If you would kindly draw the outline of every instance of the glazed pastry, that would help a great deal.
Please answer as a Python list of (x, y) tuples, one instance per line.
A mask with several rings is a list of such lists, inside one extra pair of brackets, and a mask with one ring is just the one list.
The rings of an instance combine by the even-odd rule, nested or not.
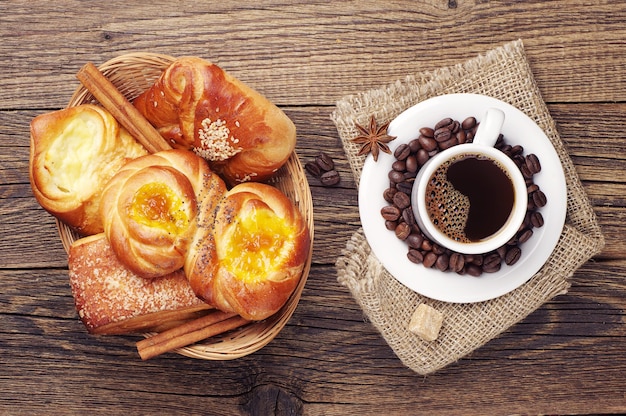
[(271, 186), (258, 183), (239, 184), (226, 193), (217, 210), (213, 224), (200, 227), (190, 248), (185, 267), (185, 272), (192, 288), (197, 295), (211, 305), (223, 311), (234, 312), (248, 320), (262, 320), (277, 312), (285, 303), (298, 284), (309, 251), (310, 237), (308, 228), (300, 212), (282, 192)]
[(103, 234), (98, 234), (76, 240), (70, 247), (68, 264), (71, 289), (79, 317), (89, 332), (96, 334), (121, 334), (151, 330), (163, 330), (196, 317), (211, 308), (194, 295), (182, 270), (156, 279), (143, 279), (132, 273), (120, 262)]
[(146, 154), (146, 150), (104, 109), (95, 105), (86, 104), (40, 115), (31, 120), (30, 162), (29, 166), (30, 180), (34, 196), (43, 208), (82, 235), (87, 235), (102, 232), (103, 228), (99, 213), (100, 195), (105, 184), (127, 161)]
[(101, 213), (105, 233), (114, 251), (122, 263), (134, 273), (145, 278), (152, 278), (171, 273), (183, 266), (189, 245), (196, 231), (196, 218), (198, 211), (198, 197), (220, 199), (226, 190), (222, 180), (210, 170), (206, 161), (192, 152), (178, 149), (162, 151), (136, 159), (126, 164), (108, 183), (103, 192), (101, 206)]
[(177, 60), (168, 67), (154, 85), (136, 99), (133, 104), (159, 131), (173, 146), (192, 150), (209, 161), (213, 170), (222, 176), (230, 185), (251, 180), (264, 181), (273, 175), (288, 159), (295, 147), (296, 131), (294, 124), (282, 111), (263, 96), (226, 72), (216, 65), (196, 57), (185, 57)]

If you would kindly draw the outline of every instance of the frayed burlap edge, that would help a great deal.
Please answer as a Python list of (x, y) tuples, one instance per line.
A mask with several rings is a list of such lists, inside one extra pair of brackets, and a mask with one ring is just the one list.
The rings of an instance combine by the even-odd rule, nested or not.
[[(604, 240), (594, 212), (583, 188), (577, 173), (536, 85), (525, 54), (522, 41), (518, 40), (455, 66), (409, 76), (386, 87), (348, 96), (339, 100), (331, 117), (337, 128), (357, 185), (365, 157), (357, 155), (358, 147), (349, 140), (358, 134), (355, 123), (364, 125), (372, 114), (381, 123), (391, 120), (407, 108), (430, 97), (450, 93), (480, 93), (508, 102), (523, 111), (543, 129), (557, 151), (564, 169), (567, 183), (567, 220), (557, 246), (544, 266), (531, 280), (517, 289), (496, 299), (480, 303), (460, 304), (436, 301), (415, 293), (398, 282), (385, 270), (369, 248), (361, 229), (355, 232), (336, 263), (339, 282), (348, 288), (365, 314), (405, 365), (420, 374), (429, 374), (459, 359), (494, 338), (555, 296), (566, 293), (569, 287), (568, 278), (583, 264), (603, 248)], [(427, 303), (444, 314), (444, 320), (438, 339), (432, 342), (427, 342), (406, 330), (410, 317), (420, 303)]]

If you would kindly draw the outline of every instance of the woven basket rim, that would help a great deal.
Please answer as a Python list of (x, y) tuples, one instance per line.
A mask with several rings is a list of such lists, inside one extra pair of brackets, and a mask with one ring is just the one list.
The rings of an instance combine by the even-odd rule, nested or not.
[[(257, 351), (274, 339), (287, 323), (293, 314), (299, 302), (311, 268), (313, 251), (314, 227), (312, 198), (305, 172), (297, 154), (294, 150), (285, 164), (269, 182), (284, 192), (300, 210), (309, 228), (310, 238), (309, 252), (298, 285), (283, 307), (274, 315), (262, 321), (249, 323), (233, 331), (175, 350), (179, 354), (192, 358), (208, 360), (230, 360), (242, 357)], [(124, 84), (129, 80), (129, 75), (137, 76), (131, 80), (144, 83), (146, 89), (175, 58), (169, 55), (147, 52), (134, 52), (117, 56), (98, 66), (99, 70), (108, 77), (130, 101), (134, 98)], [(56, 219), (58, 232), (65, 251), (69, 252), (70, 245), (80, 237), (70, 227)], [(90, 102), (96, 102), (95, 98), (81, 85), (75, 90), (66, 107), (71, 107)], [(130, 89), (137, 96), (139, 91)]]

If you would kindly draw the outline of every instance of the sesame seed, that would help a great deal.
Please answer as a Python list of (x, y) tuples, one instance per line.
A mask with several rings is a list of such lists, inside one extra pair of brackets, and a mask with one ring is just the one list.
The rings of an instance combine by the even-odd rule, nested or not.
[(232, 136), (230, 130), (226, 124), (226, 122), (219, 118), (214, 121), (206, 117), (201, 123), (201, 127), (198, 131), (201, 147), (194, 147), (194, 152), (204, 158), (211, 161), (222, 161), (230, 158), (242, 151), (242, 148), (232, 146), (240, 141)]

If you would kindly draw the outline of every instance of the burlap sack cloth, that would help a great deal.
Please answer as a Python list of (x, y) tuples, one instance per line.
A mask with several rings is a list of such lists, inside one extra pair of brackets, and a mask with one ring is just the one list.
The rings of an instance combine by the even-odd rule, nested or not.
[[(567, 183), (567, 214), (566, 223), (557, 246), (543, 268), (527, 283), (510, 293), (490, 301), (468, 304), (447, 303), (430, 299), (416, 293), (399, 283), (385, 270), (371, 251), (361, 229), (355, 232), (336, 263), (339, 282), (349, 289), (367, 317), (406, 366), (423, 375), (434, 372), (470, 353), (521, 320), (554, 296), (566, 293), (570, 285), (568, 279), (574, 271), (602, 249), (604, 240), (594, 213), (570, 158), (538, 89), (525, 55), (522, 41), (518, 40), (499, 47), (464, 63), (434, 71), (409, 76), (386, 87), (348, 96), (339, 100), (331, 117), (336, 126), (358, 187), (364, 156), (356, 156), (360, 147), (349, 140), (359, 135), (354, 124), (366, 125), (372, 114), (380, 124), (391, 120), (410, 106), (431, 97), (448, 93), (480, 93), (508, 102), (525, 113), (542, 128), (556, 149), (564, 169)], [(444, 321), (438, 339), (428, 343), (407, 330), (410, 318), (420, 303), (425, 303), (444, 313)]]

